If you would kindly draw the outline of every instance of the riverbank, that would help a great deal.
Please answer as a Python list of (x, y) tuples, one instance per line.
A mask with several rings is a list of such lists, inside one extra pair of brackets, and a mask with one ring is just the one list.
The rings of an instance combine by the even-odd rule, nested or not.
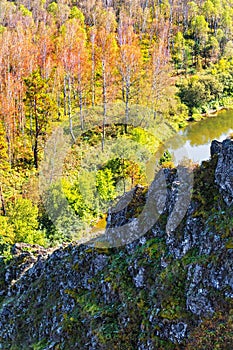
[(221, 112), (227, 111), (233, 109), (233, 102), (231, 106), (221, 106), (215, 109), (209, 109), (204, 113), (195, 113), (187, 119), (187, 122), (197, 122), (205, 119), (211, 117), (216, 117)]
[(222, 107), (220, 107), (216, 109), (211, 109), (201, 115), (204, 117), (206, 117), (217, 116), (219, 112), (224, 111), (230, 110), (230, 107), (220, 106)]
[(177, 146), (175, 142), (172, 146), (170, 152), (178, 156), (180, 154), (188, 154), (191, 160), (196, 163), (200, 163), (204, 160), (208, 160), (210, 156), (210, 152), (209, 152), (211, 140), (215, 140), (222, 141), (230, 136), (233, 131), (233, 112), (231, 108), (226, 108), (219, 111), (219, 112), (208, 117), (203, 117), (202, 120), (192, 122), (185, 128), (180, 132), (180, 139), (181, 145)]

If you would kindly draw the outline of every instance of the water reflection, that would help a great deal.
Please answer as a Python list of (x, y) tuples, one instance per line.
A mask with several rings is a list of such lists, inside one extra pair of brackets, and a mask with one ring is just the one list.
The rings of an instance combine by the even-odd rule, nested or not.
[(195, 163), (200, 163), (204, 160), (208, 160), (210, 157), (210, 149), (211, 141), (215, 139), (219, 141), (222, 141), (228, 137), (233, 131), (233, 110), (229, 111), (224, 111), (218, 114), (218, 116), (208, 118), (199, 122), (193, 123), (183, 130), (176, 134), (165, 143), (147, 163), (146, 171), (147, 179), (149, 183), (154, 180), (154, 175), (158, 169), (158, 161), (166, 149), (172, 154), (173, 162), (176, 166), (190, 160)]
[(169, 141), (168, 146), (169, 151), (173, 154), (174, 158), (176, 164), (180, 162), (184, 157), (190, 159), (195, 163), (199, 163), (204, 160), (208, 160), (210, 156), (210, 147), (211, 141), (215, 139), (219, 141), (222, 141), (228, 137), (233, 131), (233, 111), (223, 111), (217, 116), (206, 119), (197, 123), (194, 123), (190, 125), (182, 131), (180, 132), (178, 138), (174, 137), (174, 141), (172, 140)]

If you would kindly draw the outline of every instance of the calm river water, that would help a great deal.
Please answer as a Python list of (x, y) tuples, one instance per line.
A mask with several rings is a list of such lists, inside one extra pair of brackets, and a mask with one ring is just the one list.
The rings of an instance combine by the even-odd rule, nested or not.
[(215, 139), (219, 141), (222, 141), (230, 135), (233, 131), (233, 113), (232, 109), (227, 111), (223, 111), (218, 114), (218, 116), (210, 117), (202, 121), (191, 124), (179, 133), (179, 139), (182, 143), (181, 147), (177, 148), (177, 144), (172, 145), (168, 148), (174, 154), (176, 159), (180, 160), (184, 154), (195, 163), (199, 163), (204, 160), (208, 160), (210, 157), (210, 149), (211, 141)]
[(190, 160), (195, 163), (200, 163), (204, 160), (208, 160), (210, 157), (210, 147), (212, 140), (222, 141), (233, 133), (233, 110), (221, 111), (217, 116), (212, 116), (201, 121), (192, 123), (187, 127), (176, 134), (164, 144), (148, 162), (146, 167), (147, 179), (149, 183), (154, 180), (154, 174), (157, 167), (158, 161), (166, 149), (172, 154), (172, 161), (176, 166)]

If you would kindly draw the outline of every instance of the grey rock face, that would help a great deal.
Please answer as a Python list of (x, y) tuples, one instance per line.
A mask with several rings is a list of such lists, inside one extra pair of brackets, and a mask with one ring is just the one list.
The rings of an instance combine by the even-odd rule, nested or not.
[(233, 204), (233, 142), (229, 139), (226, 140), (222, 142), (221, 150), (218, 154), (218, 161), (215, 173), (216, 182), (218, 185), (225, 201), (227, 204), (229, 206)]
[(219, 155), (222, 150), (222, 143), (216, 140), (213, 140), (211, 144), (211, 156), (212, 158), (215, 154)]

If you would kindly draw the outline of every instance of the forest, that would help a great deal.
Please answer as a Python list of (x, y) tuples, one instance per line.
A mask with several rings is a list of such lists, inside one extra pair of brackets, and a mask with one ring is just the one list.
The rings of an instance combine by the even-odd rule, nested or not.
[[(147, 185), (145, 163), (155, 152), (157, 147), (170, 135), (194, 120), (198, 120), (210, 111), (232, 106), (233, 100), (233, 0), (115, 0), (92, 1), (66, 0), (17, 0), (13, 1), (1, 0), (0, 5), (0, 232), (0, 254), (9, 259), (11, 246), (16, 242), (35, 243), (47, 247), (81, 238), (89, 226), (94, 226), (100, 218), (104, 219), (108, 206), (123, 193), (138, 184)], [(40, 167), (48, 141), (60, 125), (70, 137), (72, 144), (63, 162), (62, 177), (53, 183), (45, 194), (38, 190)], [(172, 166), (169, 154), (159, 163)], [(51, 215), (49, 207), (55, 208)]]

